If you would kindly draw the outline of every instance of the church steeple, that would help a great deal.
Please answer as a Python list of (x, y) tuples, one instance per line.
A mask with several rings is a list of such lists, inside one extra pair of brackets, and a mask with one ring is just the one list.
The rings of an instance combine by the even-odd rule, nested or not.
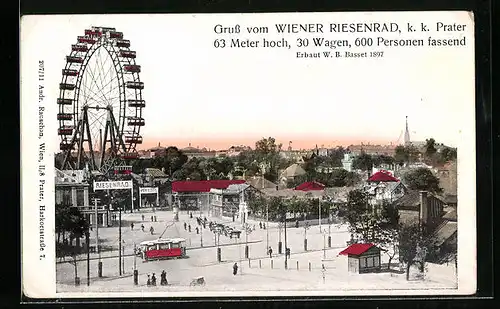
[(408, 124), (408, 116), (406, 116), (406, 127), (405, 131), (404, 140), (405, 145), (409, 145), (410, 143), (410, 136)]

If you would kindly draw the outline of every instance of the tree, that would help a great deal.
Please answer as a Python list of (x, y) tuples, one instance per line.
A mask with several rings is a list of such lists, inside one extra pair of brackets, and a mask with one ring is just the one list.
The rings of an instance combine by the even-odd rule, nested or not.
[(279, 151), (281, 150), (283, 144), (276, 144), (274, 137), (270, 137), (266, 138), (263, 138), (255, 143), (255, 150), (256, 160), (259, 166), (263, 163), (268, 165), (268, 169), (265, 176), (267, 176), (266, 178), (272, 181), (277, 180), (278, 176), (278, 169), (280, 161)]
[(446, 147), (444, 147), (439, 153), (438, 159), (438, 163), (444, 163), (456, 160), (457, 158), (457, 152), (456, 148)]
[(409, 280), (409, 274), (411, 266), (418, 263), (420, 272), (424, 272), (425, 268), (427, 252), (434, 250), (434, 242), (432, 238), (424, 232), (419, 223), (400, 225), (399, 258), (401, 262), (405, 263), (406, 267), (406, 279)]
[(404, 176), (404, 181), (409, 189), (418, 190), (428, 191), (434, 193), (438, 193), (442, 192), (442, 188), (439, 187), (439, 179), (433, 175), (432, 171), (426, 168), (418, 168), (407, 172)]
[(397, 164), (401, 165), (413, 163), (418, 161), (420, 153), (418, 149), (413, 145), (409, 144), (411, 145), (404, 146), (400, 145), (395, 148), (394, 162)]
[(365, 171), (371, 172), (371, 171), (373, 167), (373, 160), (371, 156), (363, 152), (358, 156), (353, 159), (353, 168), (355, 169), (359, 169)]
[[(69, 233), (71, 239), (69, 240), (76, 239), (76, 246), (79, 248), (80, 238), (83, 237), (88, 230), (89, 229), (89, 225), (84, 216), (77, 207), (71, 207), (66, 204), (56, 204), (55, 217), (55, 230), (57, 234), (57, 241), (59, 244), (61, 233), (65, 239), (65, 232)], [(70, 246), (72, 243), (70, 240)]]
[(167, 174), (172, 175), (177, 171), (181, 169), (188, 161), (188, 157), (180, 150), (177, 147), (171, 146), (166, 149), (166, 150), (163, 156), (155, 157), (152, 162), (152, 167), (161, 169), (163, 168)]
[(369, 203), (369, 197), (364, 191), (357, 189), (349, 192), (348, 194), (345, 218), (349, 226), (349, 230), (354, 237), (365, 242), (378, 243), (378, 233), (379, 219), (377, 214)]
[(436, 153), (437, 151), (436, 147), (435, 146), (436, 144), (434, 139), (432, 138), (428, 139), (426, 139), (425, 151), (425, 155), (428, 159), (432, 159)]
[(388, 269), (390, 269), (392, 260), (397, 255), (400, 238), (400, 230), (399, 221), (400, 217), (398, 209), (390, 203), (384, 202), (382, 205), (380, 219), (378, 229), (379, 227), (379, 235), (378, 244), (384, 251), (389, 257), (388, 264)]

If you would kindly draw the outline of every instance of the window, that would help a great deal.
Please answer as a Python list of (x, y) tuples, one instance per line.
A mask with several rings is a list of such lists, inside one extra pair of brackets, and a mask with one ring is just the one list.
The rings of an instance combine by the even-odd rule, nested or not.
[(161, 243), (163, 244), (159, 244), (159, 250), (165, 250), (169, 249), (169, 244), (167, 243)]
[(83, 206), (85, 205), (84, 196), (84, 190), (82, 189), (77, 189), (76, 193), (77, 201), (77, 206)]
[(367, 263), (367, 267), (371, 267), (375, 266), (373, 264), (373, 259), (372, 257), (368, 257), (367, 259), (366, 257)]
[(360, 267), (362, 268), (366, 267), (366, 258), (361, 258), (360, 261)]
[(380, 265), (380, 260), (378, 256), (377, 256), (373, 258), (374, 260), (374, 265), (375, 267), (379, 267)]
[(180, 243), (171, 243), (171, 248), (180, 248)]

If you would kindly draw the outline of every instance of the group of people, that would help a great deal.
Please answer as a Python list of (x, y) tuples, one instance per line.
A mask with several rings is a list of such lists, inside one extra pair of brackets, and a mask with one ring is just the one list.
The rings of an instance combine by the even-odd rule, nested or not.
[[(151, 277), (148, 273), (147, 286), (156, 286), (156, 277), (154, 272)], [(168, 280), (167, 282), (166, 274), (165, 270), (163, 270), (160, 276), (161, 277), (160, 284), (161, 285), (163, 286), (168, 285)]]
[[(151, 216), (151, 222), (157, 222), (157, 217), (155, 216)], [(149, 230), (150, 234), (153, 235), (154, 235), (154, 229), (152, 225)], [(141, 228), (142, 232), (145, 232), (145, 228), (144, 224), (141, 224)], [(131, 230), (134, 230), (134, 226), (135, 226), (133, 222), (130, 224)], [(142, 215), (142, 221), (146, 220), (145, 219), (145, 217), (143, 213)]]

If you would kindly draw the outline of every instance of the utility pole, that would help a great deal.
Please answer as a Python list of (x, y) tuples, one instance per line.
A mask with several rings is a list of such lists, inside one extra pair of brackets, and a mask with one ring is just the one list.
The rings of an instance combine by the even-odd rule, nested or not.
[(87, 286), (91, 285), (90, 284), (90, 242), (89, 244), (90, 237), (88, 229), (85, 234), (86, 236), (87, 261)]
[(266, 202), (266, 228), (267, 244), (267, 251), (269, 248), (269, 217), (268, 208), (269, 204), (270, 203)]
[(98, 229), (99, 231), (98, 216), (98, 201), (100, 201), (101, 200), (96, 198), (94, 199), (95, 209), (95, 219), (96, 239), (96, 251), (98, 254), (98, 277), (102, 277), (102, 268), (101, 253), (99, 243), (99, 236)]
[(319, 222), (319, 227), (320, 233), (322, 229), (321, 222), (321, 198), (318, 198), (318, 206)]
[(287, 267), (287, 251), (288, 247), (287, 244), (287, 240), (286, 223), (286, 214), (287, 210), (285, 208), (284, 212), (283, 217), (284, 215), (284, 230), (285, 246), (285, 269), (289, 269)]
[(121, 277), (122, 273), (122, 240), (121, 223), (121, 206), (119, 206), (119, 243), (119, 274)]

